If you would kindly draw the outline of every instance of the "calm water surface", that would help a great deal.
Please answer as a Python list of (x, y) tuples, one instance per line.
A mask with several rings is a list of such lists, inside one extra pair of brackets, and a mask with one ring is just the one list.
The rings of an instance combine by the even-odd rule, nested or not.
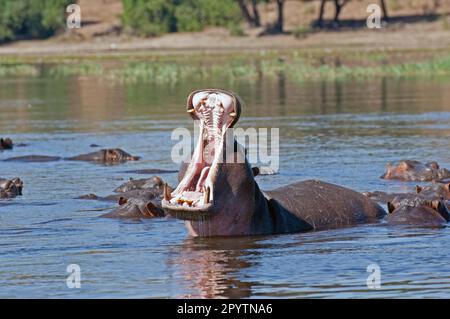
[[(384, 297), (450, 297), (450, 229), (412, 229), (371, 225), (336, 230), (275, 236), (211, 239), (188, 238), (182, 221), (170, 219), (154, 219), (137, 222), (105, 219), (97, 217), (114, 204), (73, 199), (87, 193), (106, 195), (130, 177), (142, 178), (124, 171), (145, 168), (177, 169), (177, 165), (170, 160), (171, 147), (177, 142), (170, 139), (172, 129), (179, 127), (193, 128), (185, 110), (185, 99), (191, 90), (201, 87), (222, 86), (237, 91), (246, 103), (240, 122), (241, 127), (280, 127), (280, 175), (257, 177), (261, 188), (270, 189), (303, 179), (317, 178), (359, 190), (410, 191), (415, 184), (380, 180), (386, 162), (406, 158), (437, 161), (450, 168), (450, 78), (402, 79), (380, 79), (367, 81), (292, 83), (281, 76), (278, 80), (224, 83), (219, 80), (206, 83), (182, 83), (171, 85), (133, 84), (112, 84), (96, 77), (0, 79), (0, 136), (10, 136), (15, 142), (29, 145), (0, 153), (0, 158), (33, 154), (68, 156), (92, 151), (90, 144), (95, 143), (105, 147), (120, 147), (133, 154), (142, 156), (144, 160), (117, 166), (101, 166), (88, 163), (63, 162), (31, 164), (0, 162), (0, 177), (20, 177), (25, 181), (24, 196), (0, 202), (0, 297), (59, 297), (66, 298), (93, 297), (236, 297), (253, 298), (276, 297), (352, 297), (361, 298)], [(366, 267), (373, 262), (381, 267), (381, 290), (368, 290)], [(81, 289), (69, 289), (66, 285), (66, 266), (77, 263), (81, 268)], [(175, 174), (163, 174), (163, 178), (173, 185), (177, 182)]]

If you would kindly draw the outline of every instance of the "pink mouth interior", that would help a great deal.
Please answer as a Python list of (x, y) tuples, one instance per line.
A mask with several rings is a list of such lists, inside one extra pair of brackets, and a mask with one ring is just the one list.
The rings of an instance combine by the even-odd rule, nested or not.
[(186, 174), (175, 191), (171, 195), (170, 203), (174, 205), (179, 205), (187, 207), (199, 207), (208, 204), (212, 198), (212, 182), (214, 170), (214, 162), (217, 152), (223, 145), (223, 134), (232, 119), (230, 113), (234, 112), (233, 99), (228, 94), (202, 91), (193, 96), (192, 101), (194, 108), (192, 111), (200, 119), (201, 133), (190, 166), (186, 172)]

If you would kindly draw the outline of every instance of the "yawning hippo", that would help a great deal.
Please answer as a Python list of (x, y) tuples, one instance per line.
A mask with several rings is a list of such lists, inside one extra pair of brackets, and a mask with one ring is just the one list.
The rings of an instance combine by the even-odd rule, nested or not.
[(206, 89), (192, 92), (188, 98), (187, 111), (193, 118), (199, 122), (200, 130), (199, 138), (192, 158), (177, 188), (172, 192), (165, 190), (162, 206), (168, 215), (185, 220), (189, 233), (193, 236), (220, 236), (270, 234), (307, 231), (346, 226), (377, 221), (386, 215), (385, 211), (377, 204), (365, 196), (349, 189), (324, 182), (313, 180), (300, 182), (276, 189), (270, 192), (262, 192), (255, 181), (253, 172), (245, 157), (244, 149), (235, 141), (231, 129), (238, 120), (241, 110), (241, 103), (239, 98), (231, 92), (217, 89)]
[(7, 150), (13, 149), (13, 143), (11, 139), (9, 138), (0, 138), (0, 150), (4, 150), (9, 149)]
[(22, 194), (23, 184), (22, 180), (18, 178), (10, 179), (8, 179), (0, 178), (0, 198), (12, 198)]
[(440, 168), (439, 164), (437, 162), (431, 161), (424, 164), (418, 161), (410, 160), (402, 160), (393, 165), (389, 163), (387, 164), (386, 173), (381, 176), (381, 178), (386, 179), (396, 179), (406, 181), (436, 181), (443, 180), (450, 177), (450, 171), (444, 168)]
[(413, 199), (404, 199), (396, 198), (387, 204), (389, 213), (387, 220), (389, 224), (413, 225), (423, 227), (444, 227), (450, 219), (450, 212), (443, 200), (427, 200), (423, 198), (417, 197)]

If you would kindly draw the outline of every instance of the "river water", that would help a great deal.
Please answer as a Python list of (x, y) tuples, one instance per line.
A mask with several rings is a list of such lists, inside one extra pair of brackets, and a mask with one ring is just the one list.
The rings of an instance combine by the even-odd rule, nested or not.
[[(116, 220), (97, 218), (111, 203), (73, 199), (87, 193), (106, 195), (130, 177), (141, 178), (146, 176), (125, 173), (132, 169), (152, 168), (174, 170), (179, 166), (170, 160), (171, 148), (178, 142), (170, 140), (172, 130), (179, 127), (192, 128), (192, 123), (185, 111), (185, 99), (191, 90), (202, 87), (221, 86), (238, 92), (246, 103), (239, 124), (243, 128), (280, 128), (280, 174), (256, 177), (261, 188), (267, 190), (299, 180), (316, 178), (359, 190), (410, 191), (416, 184), (379, 180), (387, 162), (401, 159), (434, 160), (450, 168), (450, 78), (381, 78), (369, 80), (294, 83), (281, 76), (277, 79), (225, 83), (221, 80), (167, 85), (137, 83), (131, 84), (112, 83), (93, 76), (71, 76), (54, 78), (46, 76), (30, 78), (4, 78), (0, 80), (0, 136), (10, 136), (15, 142), (29, 145), (0, 153), (0, 159), (33, 154), (67, 156), (90, 152), (92, 143), (105, 147), (119, 147), (134, 155), (142, 156), (143, 160), (115, 166), (104, 166), (80, 162), (27, 163), (1, 162), (0, 177), (21, 177), (25, 184), (23, 197), (0, 201), (0, 297), (25, 298), (182, 297), (297, 298), (450, 297), (450, 228), (439, 229), (388, 227), (382, 224), (308, 233), (271, 236), (202, 239), (189, 238), (182, 221), (164, 218), (139, 221)], [(69, 289), (66, 283), (67, 267), (72, 263), (81, 268), (81, 288)], [(380, 267), (381, 289), (368, 289), (368, 265)], [(177, 174), (162, 174), (163, 178), (174, 186)]]

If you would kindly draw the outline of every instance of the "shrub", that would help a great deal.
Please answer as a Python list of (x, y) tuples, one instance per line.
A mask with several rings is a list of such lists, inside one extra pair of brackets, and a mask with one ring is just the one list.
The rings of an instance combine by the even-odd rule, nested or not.
[(171, 32), (176, 30), (174, 14), (174, 2), (171, 0), (123, 0), (123, 4), (124, 12), (122, 18), (123, 24), (134, 32), (140, 35), (159, 35), (163, 33)]
[(217, 26), (232, 27), (239, 23), (241, 18), (240, 11), (235, 0), (123, 0), (124, 12), (122, 19), (123, 24), (137, 34), (149, 36), (178, 31), (200, 31), (206, 26)]
[(68, 0), (42, 0), (38, 1), (34, 0), (0, 0), (0, 42), (23, 38), (38, 38), (47, 37), (53, 34), (58, 29), (63, 27), (65, 22), (65, 7), (74, 1)]

